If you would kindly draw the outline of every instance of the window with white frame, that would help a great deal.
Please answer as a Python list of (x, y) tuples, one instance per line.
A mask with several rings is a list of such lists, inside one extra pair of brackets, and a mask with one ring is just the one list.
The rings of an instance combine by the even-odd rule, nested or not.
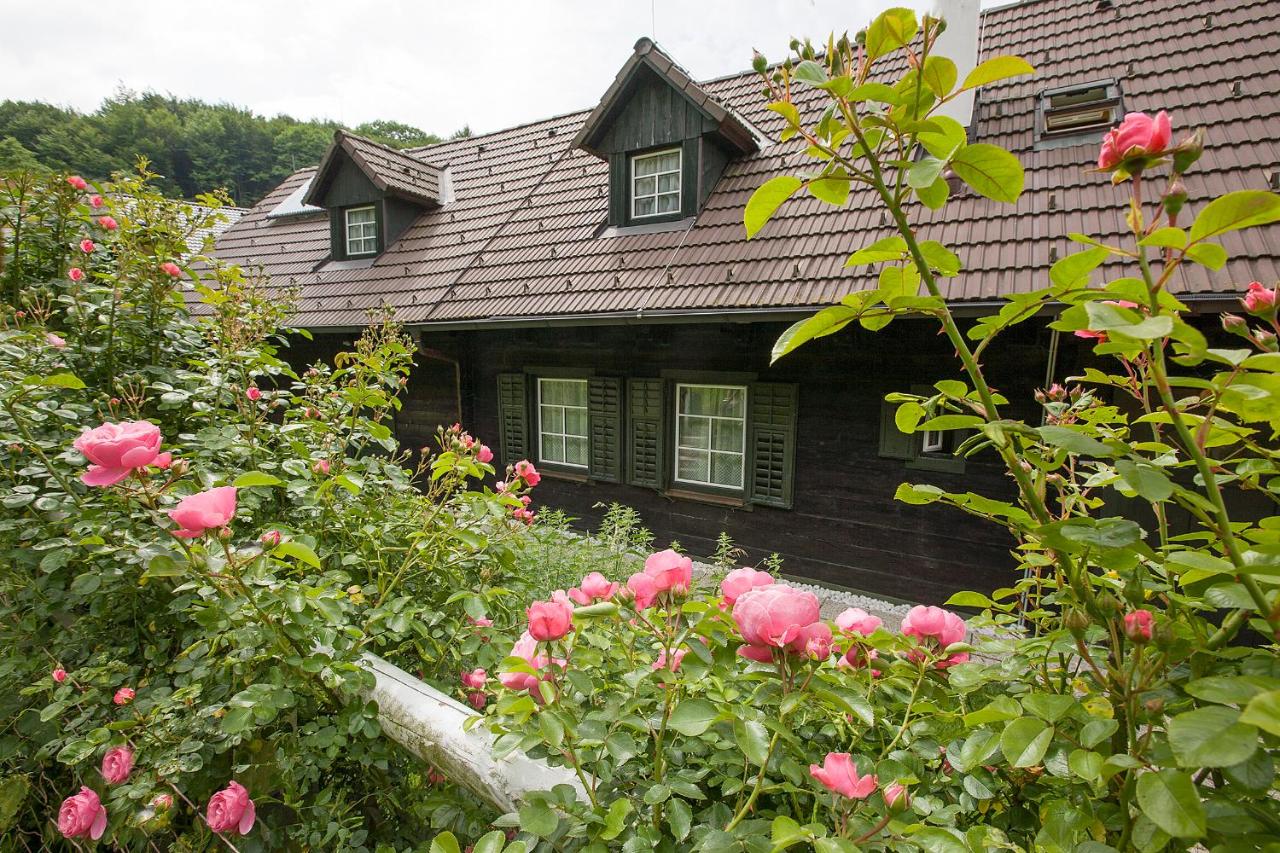
[(541, 378), (537, 379), (539, 453), (540, 461), (585, 469), (588, 465), (588, 385), (587, 380)]
[(741, 490), (744, 484), (747, 399), (747, 387), (693, 384), (677, 384), (675, 478), (677, 482)]
[(346, 253), (350, 257), (377, 253), (377, 230), (376, 211), (374, 205), (364, 207), (350, 208), (345, 211)]
[(653, 153), (633, 156), (631, 160), (631, 217), (635, 219), (679, 213), (681, 206), (681, 150), (677, 148)]
[(927, 430), (923, 432), (922, 439), (921, 452), (926, 453), (942, 453), (945, 449), (945, 433), (938, 431), (933, 431)]

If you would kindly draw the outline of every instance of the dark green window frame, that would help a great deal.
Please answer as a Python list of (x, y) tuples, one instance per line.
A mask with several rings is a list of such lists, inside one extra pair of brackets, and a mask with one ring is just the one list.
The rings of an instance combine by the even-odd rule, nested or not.
[[(956, 474), (962, 474), (965, 470), (965, 458), (954, 455), (954, 451), (968, 435), (962, 431), (947, 431), (943, 432), (919, 431), (912, 433), (903, 433), (896, 427), (895, 414), (899, 405), (882, 400), (879, 443), (879, 457), (904, 461), (906, 469)], [(912, 386), (911, 393), (925, 396), (937, 393), (931, 386)]]

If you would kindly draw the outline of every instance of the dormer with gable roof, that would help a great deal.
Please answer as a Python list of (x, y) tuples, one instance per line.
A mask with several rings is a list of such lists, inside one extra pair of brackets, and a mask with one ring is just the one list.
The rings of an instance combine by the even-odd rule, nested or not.
[(573, 145), (609, 162), (610, 188), (609, 224), (620, 227), (677, 221), (696, 215), (731, 158), (758, 150), (762, 136), (746, 120), (707, 92), (649, 38), (641, 38), (609, 89), (585, 121)]
[(327, 209), (330, 217), (331, 255), (332, 260), (373, 259), (395, 240), (423, 211), (437, 208), (450, 200), (451, 192), (448, 171), (418, 159), (404, 152), (338, 129), (301, 203)]

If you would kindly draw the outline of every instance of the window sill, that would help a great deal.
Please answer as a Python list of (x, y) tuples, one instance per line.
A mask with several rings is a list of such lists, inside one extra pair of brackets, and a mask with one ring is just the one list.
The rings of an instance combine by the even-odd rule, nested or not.
[(670, 488), (662, 493), (665, 497), (680, 500), (686, 500), (731, 508), (747, 509), (749, 506), (744, 497), (735, 495), (719, 494), (681, 488)]
[(555, 463), (547, 463), (539, 462), (538, 467), (539, 473), (545, 478), (577, 483), (585, 483), (589, 482), (589, 478), (586, 472), (579, 472), (556, 468), (546, 467)]
[(912, 470), (930, 471), (934, 472), (956, 474), (963, 474), (965, 469), (965, 463), (963, 459), (947, 456), (918, 456), (906, 463), (906, 468)]

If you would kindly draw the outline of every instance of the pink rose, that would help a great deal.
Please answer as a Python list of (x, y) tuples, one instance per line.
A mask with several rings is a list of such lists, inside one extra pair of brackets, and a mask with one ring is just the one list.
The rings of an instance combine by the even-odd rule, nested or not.
[(669, 590), (678, 593), (687, 593), (691, 585), (692, 569), (692, 558), (683, 556), (671, 549), (649, 555), (645, 562), (644, 573), (653, 580), (657, 593), (665, 592)]
[(66, 183), (78, 190), (85, 190), (88, 186), (86, 181), (80, 175), (73, 175), (66, 178)]
[(723, 599), (726, 604), (732, 606), (742, 594), (752, 589), (770, 585), (774, 582), (774, 578), (766, 572), (747, 567), (736, 569), (728, 573), (722, 581), (720, 587)]
[(1244, 308), (1252, 314), (1265, 315), (1273, 313), (1276, 307), (1276, 290), (1267, 288), (1259, 282), (1255, 281), (1250, 283), (1246, 294), (1242, 301)]
[(467, 699), (474, 709), (478, 710), (482, 710), (487, 703), (487, 695), (483, 692), (476, 691), (468, 694)]
[(526, 508), (518, 508), (512, 511), (513, 518), (527, 525), (532, 525), (536, 517), (532, 511)]
[[(878, 652), (874, 649), (866, 649), (855, 643), (844, 654), (837, 663), (838, 667), (843, 668), (859, 670), (867, 667), (870, 663), (878, 658)], [(873, 675), (879, 675), (878, 671), (873, 670)]]
[(744, 640), (750, 646), (784, 648), (798, 637), (803, 630), (819, 620), (820, 605), (814, 593), (776, 584), (750, 590), (742, 594), (734, 605), (731, 614)]
[(312, 470), (314, 473), (326, 475), (330, 473), (330, 462), (326, 459), (320, 459), (313, 463)]
[(1125, 635), (1133, 642), (1140, 645), (1150, 641), (1152, 634), (1153, 615), (1151, 611), (1143, 609), (1130, 612), (1123, 617), (1124, 631)]
[(526, 610), (529, 623), (529, 634), (536, 640), (544, 642), (557, 640), (563, 637), (572, 629), (572, 606), (565, 600), (535, 601)]
[(206, 812), (206, 822), (215, 833), (223, 833), (235, 830), (241, 835), (247, 834), (252, 828), (255, 822), (256, 814), (255, 806), (246, 789), (237, 782), (231, 781), (226, 788), (216, 793), (210, 798)]
[[(545, 653), (539, 652), (538, 641), (526, 631), (514, 645), (507, 657), (520, 658), (533, 669), (540, 671), (553, 662), (563, 667), (566, 661), (559, 659), (553, 659)], [(528, 691), (537, 698), (537, 687), (539, 680), (549, 680), (553, 674), (548, 672), (538, 676), (528, 673), (515, 671), (499, 673), (499, 682), (508, 689), (516, 691)]]
[(226, 526), (234, 517), (236, 510), (237, 489), (233, 486), (225, 486), (212, 489), (183, 498), (175, 508), (169, 512), (169, 516), (180, 528), (173, 535), (183, 538), (196, 538), (211, 530), (217, 530)]
[(830, 628), (826, 623), (819, 621), (804, 627), (791, 642), (787, 644), (788, 651), (798, 655), (806, 656), (816, 660), (823, 661), (830, 657), (833, 640), (833, 634)]
[(864, 636), (869, 636), (882, 626), (882, 620), (860, 608), (855, 608), (844, 609), (835, 619), (835, 624), (842, 631), (846, 633), (854, 633)]
[(902, 633), (919, 641), (934, 640), (941, 649), (950, 645), (964, 640), (967, 631), (964, 621), (958, 616), (944, 609), (932, 606), (915, 606), (908, 613), (901, 625)]
[(264, 546), (271, 547), (275, 547), (281, 544), (283, 537), (280, 531), (272, 529), (266, 532), (260, 537), (260, 541)]
[(245, 396), (251, 401), (258, 401), (262, 395), (260, 389), (255, 386), (249, 386), (245, 392)]
[(58, 831), (67, 838), (88, 837), (96, 841), (103, 835), (107, 825), (107, 815), (97, 793), (87, 787), (82, 786), (78, 794), (67, 797), (61, 804), (58, 815)]
[(94, 243), (91, 239), (86, 238), (81, 241), (79, 245), (82, 252), (86, 254), (89, 254), (95, 251), (96, 247)]
[(84, 271), (78, 267), (73, 267), (68, 270), (68, 275), (69, 279), (75, 282), (78, 282), (84, 279), (85, 275)]
[(169, 794), (166, 793), (155, 796), (151, 801), (151, 806), (158, 811), (166, 811), (173, 807), (173, 797)]
[(161, 272), (162, 271), (173, 278), (177, 278), (181, 276), (182, 272), (178, 265), (172, 262), (166, 262), (160, 265)]
[(487, 679), (487, 672), (482, 668), (477, 668), (469, 672), (463, 671), (461, 674), (461, 683), (466, 687), (476, 689), (480, 689), (484, 687)]
[(655, 582), (649, 575), (642, 573), (635, 573), (628, 579), (627, 586), (629, 597), (633, 598), (634, 608), (637, 612), (645, 610), (652, 605), (657, 596), (658, 592)]
[(615, 582), (609, 582), (600, 572), (591, 572), (583, 578), (579, 587), (570, 589), (568, 595), (577, 604), (585, 606), (597, 601), (607, 601), (613, 598), (620, 585)]
[(492, 627), (494, 623), (491, 619), (484, 617), (475, 618), (468, 616), (468, 621), (477, 627), (485, 628), (488, 627)]
[(110, 216), (101, 216), (98, 220), (98, 225), (105, 230), (115, 230), (118, 226), (117, 220)]
[(532, 463), (527, 460), (522, 460), (517, 462), (514, 468), (515, 476), (521, 478), (531, 488), (537, 486), (541, 480), (541, 476)]
[(136, 691), (132, 688), (128, 687), (120, 687), (113, 696), (113, 703), (119, 706), (126, 705), (133, 701), (136, 695)]
[(56, 349), (64, 349), (66, 346), (66, 340), (52, 332), (46, 334), (46, 341), (48, 345)]
[(103, 198), (99, 195), (94, 194), (90, 197), (89, 201), (90, 205), (94, 208), (100, 208), (103, 206), (104, 202)]
[(163, 452), (158, 454), (152, 465), (161, 470), (165, 470), (170, 468), (173, 461), (172, 454), (169, 452)]
[(63, 683), (67, 677), (67, 673), (64, 668), (59, 667), (52, 671), (51, 676), (54, 682), (59, 683)]
[(766, 645), (760, 645), (744, 644), (738, 648), (737, 653), (741, 656), (750, 660), (762, 663), (772, 663), (774, 659), (774, 649)]
[(136, 421), (117, 424), (109, 423), (85, 431), (72, 444), (91, 464), (81, 479), (87, 486), (110, 486), (123, 480), (134, 470), (144, 468), (154, 463), (159, 453), (161, 436), (159, 428), (147, 421)]
[(891, 809), (905, 808), (910, 805), (910, 799), (906, 787), (899, 783), (895, 782), (886, 787), (883, 792), (883, 796), (887, 806)]
[(1159, 156), (1167, 149), (1171, 141), (1171, 123), (1168, 114), (1162, 110), (1153, 117), (1143, 113), (1130, 113), (1126, 115), (1120, 126), (1109, 131), (1102, 144), (1098, 160), (1098, 168), (1102, 170), (1114, 170), (1126, 160), (1133, 158), (1150, 158)]
[(101, 768), (102, 775), (106, 782), (113, 785), (126, 781), (133, 767), (134, 761), (134, 753), (126, 746), (120, 746), (108, 750), (103, 757)]
[(849, 753), (828, 753), (821, 768), (816, 764), (810, 764), (810, 775), (830, 790), (845, 797), (855, 799), (864, 799), (876, 790), (878, 782), (877, 778), (873, 773), (858, 777), (858, 770)]
[(491, 450), (488, 446), (481, 444), (476, 454), (477, 461), (483, 464), (489, 463), (493, 460), (494, 456)]
[(688, 653), (688, 649), (682, 648), (676, 649), (669, 657), (667, 649), (661, 650), (658, 657), (650, 667), (654, 670), (658, 670), (666, 668), (674, 673), (679, 671), (681, 663), (684, 658)]

